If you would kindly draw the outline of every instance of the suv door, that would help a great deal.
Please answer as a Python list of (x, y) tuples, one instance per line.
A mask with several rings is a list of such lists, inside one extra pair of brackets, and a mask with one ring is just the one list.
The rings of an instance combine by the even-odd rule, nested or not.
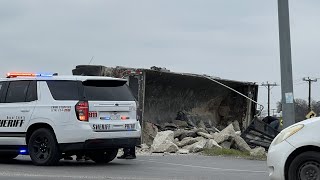
[[(3, 96), (5, 96), (4, 100), (0, 104), (0, 137), (24, 137), (27, 124), (30, 119), (34, 109), (37, 102), (37, 81), (10, 81), (6, 90), (3, 92)], [(0, 141), (2, 145), (4, 143), (7, 145), (16, 145), (21, 143), (25, 144), (24, 138), (20, 138), (15, 141), (9, 138), (8, 141)], [(23, 141), (20, 140), (23, 139)]]

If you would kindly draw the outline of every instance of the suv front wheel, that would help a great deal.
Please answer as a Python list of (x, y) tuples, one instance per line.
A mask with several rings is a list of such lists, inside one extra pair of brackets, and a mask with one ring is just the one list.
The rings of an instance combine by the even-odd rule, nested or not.
[(29, 152), (31, 158), (33, 163), (36, 165), (45, 165), (43, 166), (53, 165), (57, 164), (59, 161), (61, 156), (56, 139), (54, 133), (50, 130), (45, 128), (41, 128), (33, 132), (29, 140), (28, 146)]
[(117, 156), (118, 150), (119, 149), (107, 149), (109, 150), (99, 151), (91, 152), (88, 156), (95, 162), (100, 164), (103, 163), (108, 163), (112, 161)]

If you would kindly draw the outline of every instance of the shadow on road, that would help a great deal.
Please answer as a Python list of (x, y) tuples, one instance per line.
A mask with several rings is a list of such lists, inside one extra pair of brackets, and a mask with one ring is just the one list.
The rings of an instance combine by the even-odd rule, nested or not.
[[(132, 164), (130, 163), (125, 163), (129, 161), (123, 161), (120, 163), (115, 162), (111, 162), (106, 164), (98, 164), (92, 161), (78, 161), (72, 160), (68, 161), (64, 160), (61, 160), (58, 164), (53, 167), (56, 167), (71, 166), (96, 167), (100, 167), (113, 166), (111, 167), (118, 166), (124, 166)], [(18, 159), (15, 159), (11, 160), (0, 160), (0, 165), (21, 165), (30, 166), (34, 166), (34, 165), (31, 160), (24, 160)]]

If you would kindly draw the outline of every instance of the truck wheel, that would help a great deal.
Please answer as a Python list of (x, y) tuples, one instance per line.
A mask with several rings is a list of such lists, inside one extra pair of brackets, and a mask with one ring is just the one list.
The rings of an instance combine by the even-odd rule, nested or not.
[(50, 130), (45, 128), (41, 128), (33, 132), (29, 140), (28, 146), (29, 152), (31, 158), (33, 163), (36, 165), (41, 165), (45, 166), (54, 165), (58, 163), (60, 159), (61, 154), (59, 150), (58, 146), (54, 133)]
[(103, 163), (108, 163), (112, 161), (117, 156), (118, 150), (119, 149), (107, 149), (109, 150), (99, 151), (91, 152), (89, 155), (90, 158), (95, 162), (100, 164)]
[(307, 152), (305, 152), (297, 156), (292, 162), (289, 167), (288, 175), (288, 179), (291, 180), (320, 180), (320, 153), (311, 151)]
[(18, 153), (0, 153), (0, 161), (4, 161), (11, 160), (15, 158), (20, 154)]

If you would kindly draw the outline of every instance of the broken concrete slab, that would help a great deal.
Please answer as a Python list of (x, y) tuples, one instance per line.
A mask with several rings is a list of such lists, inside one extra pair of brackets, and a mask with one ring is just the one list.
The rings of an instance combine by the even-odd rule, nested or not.
[(251, 150), (251, 149), (247, 143), (246, 143), (244, 139), (239, 136), (235, 136), (234, 140), (236, 148), (241, 151), (245, 151), (250, 152)]
[(186, 131), (181, 134), (179, 138), (180, 139), (182, 140), (183, 139), (186, 137), (197, 137), (196, 130), (188, 130), (190, 131)]
[(261, 147), (257, 147), (255, 148), (250, 151), (250, 155), (256, 157), (261, 157), (266, 155), (266, 151), (265, 148)]
[(176, 144), (178, 147), (182, 147), (193, 144), (199, 141), (199, 139), (190, 137), (187, 137), (185, 138), (181, 141), (176, 143)]
[(198, 128), (202, 128), (205, 129), (206, 127), (205, 123), (201, 120), (197, 125)]
[(179, 149), (177, 153), (180, 154), (189, 154), (189, 150), (187, 149)]
[(214, 136), (210, 134), (202, 132), (197, 132), (198, 135), (203, 137), (207, 139), (214, 139)]
[(211, 128), (206, 128), (205, 130), (209, 133), (211, 134), (212, 133), (220, 132), (217, 128), (213, 127)]
[(206, 130), (204, 129), (206, 128), (199, 128), (197, 129), (193, 129), (193, 131), (197, 133), (200, 132), (207, 133), (208, 134), (210, 133)]
[(141, 144), (139, 149), (138, 147), (137, 149), (138, 151), (143, 152), (147, 152), (151, 149), (150, 148), (147, 144)]
[(232, 143), (233, 142), (227, 141), (226, 141), (222, 143), (221, 142), (220, 146), (225, 149), (231, 149)]
[(175, 124), (173, 123), (169, 123), (167, 122), (161, 125), (161, 129), (162, 131), (166, 131), (169, 130), (174, 131), (178, 129), (178, 126)]
[(207, 143), (207, 140), (206, 139), (201, 137), (199, 141), (191, 145), (189, 145), (182, 148), (185, 149), (189, 150), (190, 153), (196, 153), (202, 151), (205, 147)]
[(238, 121), (236, 120), (237, 121), (233, 121), (232, 123), (235, 131), (241, 131), (240, 125)]
[(153, 143), (151, 147), (151, 151), (154, 152), (166, 152), (170, 151), (170, 152), (179, 150), (178, 149), (178, 147), (173, 143), (174, 141), (174, 132), (172, 131), (164, 131), (162, 132), (158, 132), (155, 138), (154, 139)]
[(150, 146), (151, 144), (152, 146), (153, 141), (157, 134), (159, 130), (158, 130), (157, 126), (152, 123), (146, 122), (144, 122), (144, 124), (145, 132), (149, 132), (147, 133), (143, 133), (143, 135), (144, 143), (145, 143)]
[(192, 148), (191, 147), (191, 152), (196, 153), (204, 150), (205, 147), (207, 143), (207, 140), (205, 139), (202, 140), (196, 143), (195, 142)]
[(189, 126), (187, 122), (186, 121), (178, 120), (173, 120), (173, 123), (179, 127), (180, 128), (185, 128)]
[[(174, 132), (174, 138), (179, 138), (179, 140), (181, 135), (186, 133), (188, 131), (183, 129), (179, 129), (175, 131)], [(182, 139), (183, 139), (183, 138), (182, 137)]]
[(212, 148), (222, 148), (217, 142), (212, 139), (210, 139), (207, 141), (207, 145), (206, 143), (205, 148), (211, 149)]
[(236, 136), (235, 131), (232, 124), (231, 124), (228, 126), (220, 132), (214, 140), (219, 144), (225, 141), (233, 139)]
[(177, 145), (170, 141), (167, 141), (167, 140), (163, 142), (164, 143), (157, 146), (152, 146), (151, 148), (151, 152), (154, 153), (174, 153), (178, 151), (179, 149)]
[(238, 136), (242, 135), (241, 134), (241, 131), (237, 131), (234, 133)]

